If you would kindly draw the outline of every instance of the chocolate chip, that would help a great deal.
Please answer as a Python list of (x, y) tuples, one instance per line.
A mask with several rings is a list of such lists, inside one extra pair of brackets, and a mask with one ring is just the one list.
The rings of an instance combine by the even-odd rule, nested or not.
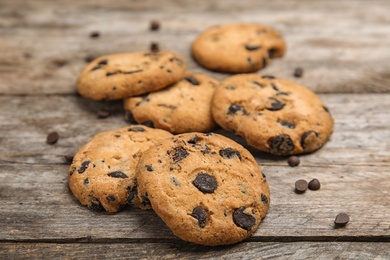
[(334, 221), (335, 226), (338, 227), (344, 227), (349, 221), (349, 215), (345, 213), (339, 213), (336, 217)]
[(90, 34), (90, 38), (96, 38), (100, 37), (100, 33), (97, 31), (92, 31)]
[(291, 156), (288, 160), (288, 162), (287, 160), (289, 166), (294, 167), (299, 165), (300, 164), (300, 160), (299, 157), (295, 156)]
[(292, 140), (289, 136), (285, 134), (281, 134), (271, 139), (270, 146), (271, 152), (275, 154), (285, 155), (294, 150), (294, 145)]
[(84, 60), (86, 63), (89, 63), (96, 59), (96, 56), (89, 55), (85, 57)]
[(187, 150), (180, 146), (181, 147), (178, 147), (174, 148), (173, 153), (172, 160), (173, 158), (174, 163), (177, 163), (187, 157), (189, 154)]
[(239, 111), (243, 111), (245, 115), (246, 110), (245, 112), (245, 109), (243, 108), (244, 107), (238, 104), (232, 104), (234, 105), (230, 105), (227, 112), (228, 115), (233, 115), (237, 113)]
[(197, 143), (199, 139), (197, 135), (194, 135), (194, 137), (187, 141), (188, 143), (192, 144), (196, 144)]
[[(125, 113), (125, 120), (131, 124), (135, 124), (137, 123), (131, 111), (130, 110), (126, 110)], [(130, 132), (130, 129), (129, 130)]]
[(235, 156), (241, 161), (242, 159), (241, 155), (238, 151), (234, 149), (229, 147), (230, 148), (226, 148), (219, 151), (219, 155), (226, 159), (230, 159), (234, 157)]
[(239, 227), (245, 230), (250, 231), (253, 226), (255, 225), (256, 221), (256, 220), (253, 216), (245, 214), (244, 212), (246, 208), (247, 207), (243, 206), (234, 211), (233, 216), (233, 222)]
[(263, 75), (262, 78), (269, 79), (275, 79), (275, 77), (271, 75)]
[(261, 195), (261, 200), (264, 204), (268, 204), (269, 202), (268, 197), (266, 195), (262, 194)]
[(180, 187), (181, 186), (179, 180), (178, 181), (175, 177), (171, 176), (170, 179), (170, 180), (176, 187)]
[(198, 220), (198, 224), (200, 228), (204, 228), (206, 224), (207, 216), (206, 212), (205, 211), (201, 206), (198, 206), (194, 208), (191, 214), (188, 214)]
[(310, 130), (306, 132), (302, 135), (300, 143), (302, 148), (305, 149), (306, 147), (306, 140), (309, 136), (313, 134), (317, 137), (318, 137), (318, 133), (317, 132), (313, 130)]
[(160, 29), (160, 23), (158, 21), (154, 20), (153, 19), (150, 23), (150, 26), (149, 27), (151, 31), (156, 31)]
[(46, 139), (46, 143), (49, 144), (53, 144), (57, 143), (57, 142), (59, 138), (59, 134), (56, 132), (52, 132), (48, 134)]
[(295, 192), (298, 193), (303, 193), (307, 190), (308, 186), (308, 184), (306, 180), (300, 179), (295, 182)]
[(184, 78), (184, 79), (191, 83), (193, 85), (200, 85), (200, 84), (195, 77), (191, 76), (187, 76), (185, 77)]
[(116, 171), (108, 173), (108, 176), (114, 178), (128, 178), (128, 176), (124, 173), (120, 171)]
[(74, 156), (74, 154), (72, 153), (70, 154), (68, 154), (64, 155), (64, 157), (66, 161), (66, 162), (71, 163), (72, 163)]
[(192, 183), (197, 188), (202, 192), (205, 193), (213, 193), (217, 187), (217, 180), (212, 176), (204, 172), (201, 172), (195, 179)]
[(268, 57), (270, 58), (274, 58), (276, 53), (277, 53), (277, 50), (275, 49), (271, 49), (269, 50), (268, 51)]
[(293, 129), (295, 128), (295, 124), (291, 123), (287, 121), (280, 121), (279, 124), (283, 126), (288, 128)]
[(261, 88), (265, 88), (263, 87), (265, 86), (260, 83), (256, 81), (253, 81), (252, 83), (257, 86)]
[(302, 68), (296, 68), (294, 71), (293, 76), (299, 78), (303, 76), (303, 72), (304, 72)]
[(133, 200), (137, 194), (138, 192), (138, 188), (136, 184), (135, 187), (134, 185), (131, 189), (130, 187), (130, 192), (127, 198), (127, 202), (129, 205), (133, 205), (132, 200), (133, 202)]
[[(205, 144), (205, 148), (200, 151), (204, 154), (208, 154), (210, 152), (210, 148), (206, 145)], [(215, 154), (215, 152), (211, 153), (214, 154)]]
[(271, 83), (272, 88), (276, 91), (279, 91), (278, 87), (273, 83)]
[(55, 59), (57, 60), (53, 60), (52, 63), (54, 65), (57, 67), (61, 67), (65, 66), (68, 62), (67, 60), (63, 59)]
[(114, 195), (110, 195), (106, 197), (106, 198), (108, 202), (112, 202), (116, 201), (116, 197)]
[(110, 112), (106, 110), (99, 110), (97, 113), (97, 118), (102, 119), (108, 118), (110, 116)]
[(100, 60), (98, 63), (98, 65), (107, 65), (108, 64), (108, 60), (106, 59), (102, 59), (104, 60)]
[(87, 169), (91, 161), (87, 160), (89, 161), (85, 161), (80, 165), (82, 166), (78, 169), (78, 173), (81, 174)]
[(89, 206), (92, 210), (99, 211), (103, 211), (104, 209), (100, 202), (97, 198), (93, 197), (91, 201), (91, 204)]
[(140, 197), (142, 201), (142, 203), (144, 206), (151, 205), (150, 201), (148, 197), (148, 195), (146, 192), (145, 195), (141, 195)]
[(154, 124), (153, 121), (149, 121), (151, 120), (147, 121), (146, 121), (141, 124), (151, 128), (154, 128)]
[(88, 185), (89, 183), (89, 179), (87, 178), (85, 179), (84, 179), (83, 183), (84, 185)]
[(323, 106), (323, 108), (326, 112), (330, 114), (330, 112), (328, 108), (329, 107)]
[(150, 51), (154, 52), (158, 52), (159, 50), (159, 44), (156, 42), (151, 42), (150, 47)]
[(314, 190), (319, 190), (321, 186), (321, 185), (318, 179), (315, 178), (309, 182), (308, 187), (311, 190), (316, 191)]
[(97, 70), (102, 68), (102, 65), (98, 65), (94, 67), (89, 71), (92, 71)]
[(285, 105), (285, 104), (278, 100), (273, 98), (271, 98), (269, 99), (274, 101), (271, 103), (271, 107), (266, 108), (271, 111), (277, 111), (282, 109)]
[(246, 50), (250, 51), (254, 51), (262, 48), (261, 47), (260, 45), (250, 44), (246, 44), (245, 46)]
[(154, 170), (152, 166), (150, 165), (145, 165), (145, 167), (148, 172), (152, 172)]
[(139, 132), (145, 132), (145, 129), (143, 127), (139, 126), (132, 126), (132, 127), (128, 129), (128, 131)]

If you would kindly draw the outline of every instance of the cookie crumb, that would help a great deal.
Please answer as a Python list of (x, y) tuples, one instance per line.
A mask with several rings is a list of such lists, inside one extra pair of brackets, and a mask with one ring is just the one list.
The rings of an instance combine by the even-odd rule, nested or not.
[(299, 67), (295, 69), (293, 74), (295, 78), (296, 77), (299, 78), (303, 76), (303, 72), (304, 72), (302, 68)]
[(97, 113), (97, 118), (102, 119), (108, 118), (111, 114), (109, 111), (105, 110), (99, 110)]
[(154, 20), (153, 19), (150, 23), (150, 30), (152, 31), (156, 31), (160, 29), (160, 23), (158, 21)]
[(100, 32), (96, 31), (92, 31), (90, 34), (90, 38), (96, 38), (100, 37)]
[(308, 186), (308, 184), (306, 180), (300, 179), (301, 180), (297, 180), (295, 184), (295, 192), (300, 194), (305, 192), (307, 190)]
[(53, 144), (57, 143), (57, 142), (59, 138), (59, 134), (56, 132), (52, 132), (47, 135), (46, 143), (49, 144)]
[(344, 227), (349, 221), (349, 215), (345, 213), (339, 213), (336, 217), (334, 221), (335, 226), (338, 227)]
[(319, 190), (321, 186), (321, 185), (318, 179), (315, 178), (309, 182), (308, 187), (311, 190), (316, 191), (314, 190)]
[(299, 157), (295, 156), (291, 156), (288, 160), (288, 162), (287, 160), (289, 166), (294, 167), (298, 166), (300, 164), (300, 160)]

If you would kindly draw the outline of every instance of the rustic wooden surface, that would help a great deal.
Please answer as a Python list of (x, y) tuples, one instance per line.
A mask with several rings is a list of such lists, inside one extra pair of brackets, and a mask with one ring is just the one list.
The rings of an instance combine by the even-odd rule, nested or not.
[[(0, 0), (0, 259), (75, 258), (140, 258), (173, 259), (181, 258), (302, 259), (389, 259), (390, 253), (390, 22), (390, 0), (363, 1), (349, 0), (343, 1), (320, 1), (298, 0), (289, 1), (227, 0), (223, 1), (191, 0), (96, 1)], [(62, 155), (74, 152), (96, 133), (125, 126), (121, 102), (96, 102), (83, 99), (75, 93), (75, 81), (87, 57), (117, 52), (147, 50), (151, 41), (158, 41), (162, 48), (176, 51), (185, 57), (190, 71), (206, 73), (220, 80), (228, 76), (203, 70), (191, 58), (189, 46), (198, 33), (210, 25), (236, 21), (258, 22), (271, 25), (282, 32), (288, 44), (287, 55), (259, 73), (271, 74), (292, 79), (316, 91), (329, 107), (336, 121), (334, 132), (329, 142), (317, 152), (301, 157), (301, 166), (291, 168), (286, 164), (287, 158), (271, 156), (248, 147), (267, 176), (271, 189), (271, 206), (267, 216), (253, 237), (236, 245), (211, 248), (184, 242), (174, 236), (154, 212), (128, 208), (118, 214), (98, 213), (81, 206), (71, 194), (67, 185), (67, 165)], [(308, 180), (319, 178), (322, 188), (299, 195), (293, 191), (295, 181), (301, 178)], [(349, 213), (351, 220), (347, 227), (335, 229), (333, 223), (335, 216), (341, 212)], [(61, 135), (56, 145), (46, 145), (46, 134), (55, 130)], [(113, 112), (108, 119), (98, 119), (95, 114), (100, 108)], [(150, 20), (161, 21), (161, 30), (154, 32), (148, 30)], [(303, 67), (305, 75), (297, 80), (291, 75), (296, 67)], [(244, 144), (242, 140), (221, 130), (216, 130)], [(89, 38), (92, 31), (100, 31), (100, 38)]]

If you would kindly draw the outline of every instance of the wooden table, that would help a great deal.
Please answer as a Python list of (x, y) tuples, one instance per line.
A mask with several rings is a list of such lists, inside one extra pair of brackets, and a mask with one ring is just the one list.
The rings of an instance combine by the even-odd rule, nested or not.
[[(198, 0), (134, 1), (0, 0), (0, 259), (27, 258), (152, 258), (174, 259), (182, 257), (194, 259), (205, 258), (227, 258), (262, 259), (277, 258), (304, 259), (390, 259), (390, 1), (383, 0), (367, 1), (300, 0), (284, 1), (234, 0), (216, 1)], [(287, 166), (287, 158), (278, 158), (250, 149), (268, 178), (271, 189), (271, 206), (267, 216), (253, 237), (236, 245), (211, 248), (184, 242), (174, 236), (153, 211), (127, 209), (117, 214), (94, 212), (80, 205), (70, 192), (67, 183), (68, 166), (62, 155), (74, 152), (96, 133), (125, 126), (121, 102), (96, 102), (83, 99), (75, 93), (75, 80), (86, 63), (84, 59), (110, 53), (148, 50), (152, 41), (159, 42), (160, 48), (176, 51), (184, 57), (190, 71), (205, 73), (221, 80), (228, 75), (210, 72), (198, 66), (190, 56), (189, 45), (200, 32), (211, 25), (236, 21), (257, 22), (271, 25), (282, 32), (288, 44), (288, 52), (284, 58), (275, 60), (270, 66), (259, 72), (292, 79), (317, 92), (328, 105), (335, 120), (334, 134), (323, 148), (312, 154), (301, 156), (301, 165), (294, 168)], [(300, 179), (319, 179), (322, 185), (321, 189), (299, 195), (294, 193), (294, 182)], [(340, 211), (350, 214), (350, 221), (345, 228), (334, 228), (333, 220)], [(55, 130), (61, 135), (56, 145), (46, 145), (46, 134)], [(97, 119), (96, 112), (100, 109), (110, 110), (112, 114), (108, 119)], [(158, 20), (161, 24), (160, 31), (149, 31), (150, 20)], [(304, 68), (303, 78), (295, 78), (291, 75), (296, 67)], [(99, 31), (100, 37), (91, 38), (90, 33)]]

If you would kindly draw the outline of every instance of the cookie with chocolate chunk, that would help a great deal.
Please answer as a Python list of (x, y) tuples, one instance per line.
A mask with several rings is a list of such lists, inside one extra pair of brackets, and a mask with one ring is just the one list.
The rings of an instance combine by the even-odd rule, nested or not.
[(173, 133), (195, 132), (209, 132), (215, 128), (216, 124), (211, 115), (211, 100), (216, 86), (218, 82), (209, 76), (198, 74), (187, 73), (179, 82), (167, 88), (146, 95), (141, 97), (135, 97), (129, 98), (124, 101), (124, 107), (127, 112), (127, 119), (140, 124), (144, 124), (167, 130)]
[(185, 133), (164, 140), (147, 150), (142, 156), (137, 166), (136, 177), (138, 184), (138, 196), (143, 203), (150, 203), (152, 207), (173, 232), (177, 236), (184, 240), (195, 243), (214, 246), (236, 243), (249, 237), (257, 230), (269, 207), (270, 199), (269, 187), (264, 175), (253, 157), (246, 149), (232, 140), (217, 134), (191, 133)]
[(135, 125), (111, 131), (103, 132), (96, 135), (85, 145), (77, 152), (69, 169), (68, 176), (68, 180), (69, 186), (72, 192), (82, 205), (85, 205), (94, 210), (105, 210), (111, 212), (117, 212), (128, 203), (141, 208), (146, 208), (149, 206), (140, 204), (136, 197), (137, 189), (135, 178), (135, 171), (137, 162), (143, 152), (158, 141), (173, 136), (168, 132), (163, 130), (147, 128), (146, 126)]
[(77, 84), (77, 89), (81, 96), (95, 100), (116, 100), (144, 94), (164, 88), (180, 80), (185, 74), (185, 64), (181, 56), (173, 52), (165, 51), (159, 52), (145, 52), (123, 53), (108, 55), (100, 57), (94, 60), (85, 67), (78, 79)]
[(267, 66), (270, 62), (272, 58), (281, 57), (285, 54), (286, 48), (286, 44), (280, 33), (271, 27), (259, 24), (249, 23), (237, 23), (233, 24), (218, 25), (211, 27), (206, 30), (199, 35), (192, 44), (192, 55), (200, 65), (208, 69), (215, 71), (231, 73), (243, 73), (254, 72)]
[(226, 78), (217, 88), (213, 98), (212, 111), (215, 121), (226, 130), (230, 130), (241, 136), (252, 146), (266, 152), (276, 155), (286, 155), (307, 153), (317, 150), (327, 142), (333, 131), (334, 121), (325, 103), (312, 91), (289, 80), (254, 74), (242, 74)]

